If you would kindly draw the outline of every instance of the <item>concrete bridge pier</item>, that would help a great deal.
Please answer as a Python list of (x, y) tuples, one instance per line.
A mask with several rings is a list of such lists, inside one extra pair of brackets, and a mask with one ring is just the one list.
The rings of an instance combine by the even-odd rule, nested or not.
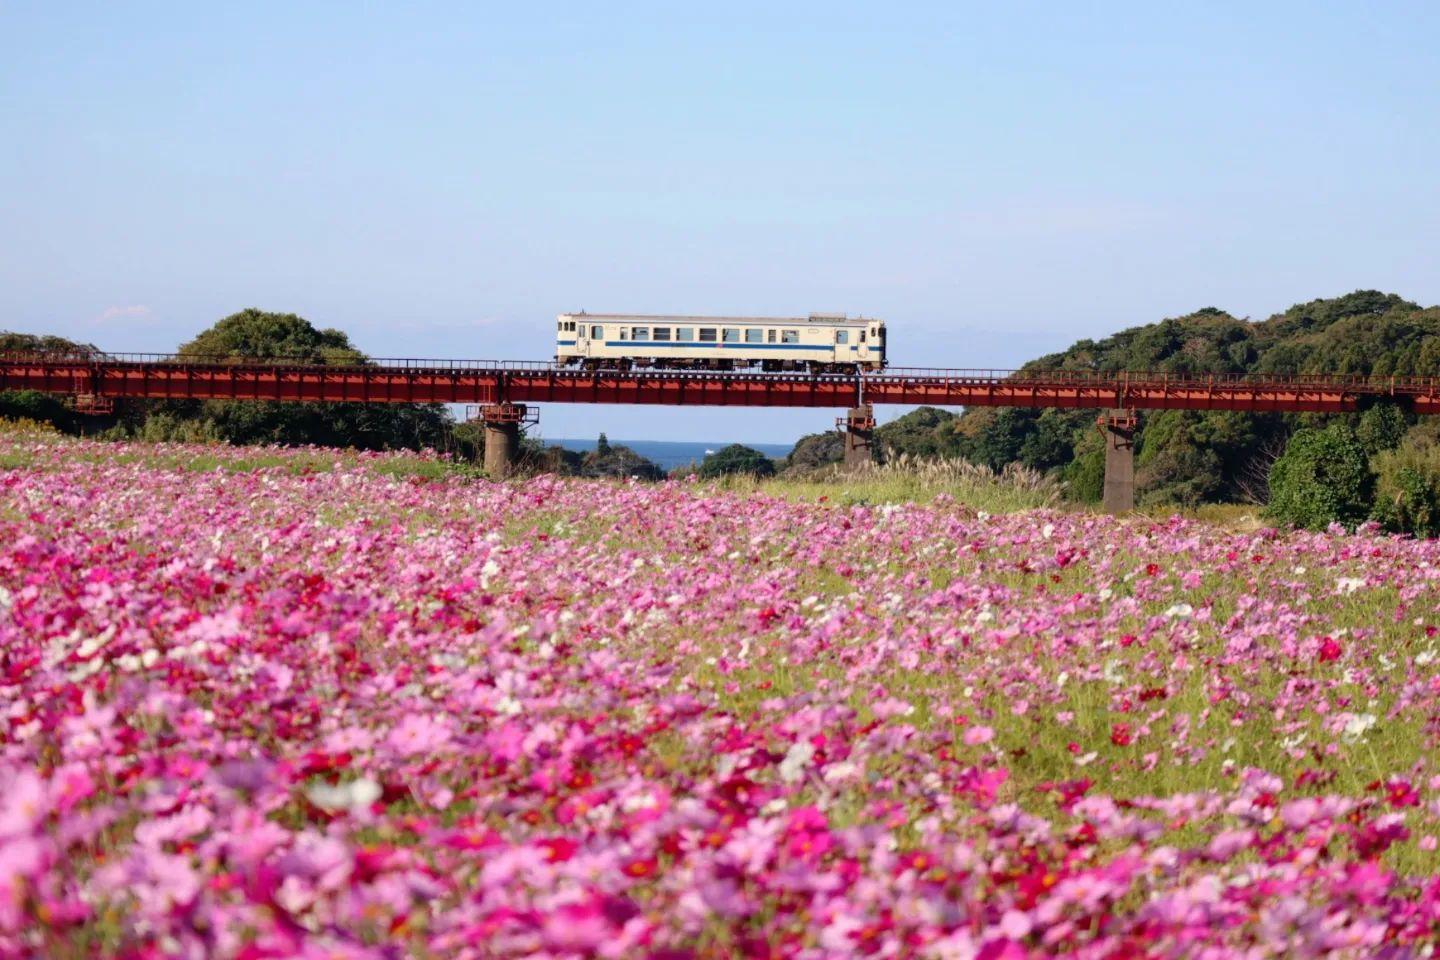
[(1105, 460), (1102, 505), (1107, 514), (1120, 514), (1134, 509), (1134, 435), (1138, 422), (1134, 411), (1116, 409), (1100, 417), (1098, 425), (1105, 440)]
[(875, 421), (872, 404), (866, 403), (849, 410), (846, 417), (837, 419), (837, 426), (841, 428), (845, 441), (843, 457), (843, 468), (848, 471), (859, 468), (873, 461), (873, 433), (875, 426)]
[(497, 480), (504, 479), (514, 473), (519, 457), (522, 425), (537, 422), (538, 412), (529, 410), (524, 404), (499, 403), (481, 406), (478, 418), (482, 422), (484, 446), (484, 469), (489, 478)]

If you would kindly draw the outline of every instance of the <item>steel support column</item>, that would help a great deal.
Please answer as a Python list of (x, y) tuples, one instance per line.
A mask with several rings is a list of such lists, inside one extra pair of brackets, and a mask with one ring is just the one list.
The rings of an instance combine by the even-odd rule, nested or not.
[(837, 420), (837, 424), (842, 430), (845, 442), (843, 458), (843, 468), (848, 471), (857, 469), (873, 462), (873, 432), (876, 425), (872, 405), (867, 403), (850, 409), (846, 417)]
[(1132, 510), (1135, 504), (1134, 489), (1134, 435), (1137, 425), (1136, 415), (1131, 411), (1120, 409), (1101, 417), (1098, 424), (1105, 441), (1105, 460), (1102, 504), (1106, 513), (1119, 514)]
[(482, 422), (484, 446), (484, 470), (491, 479), (499, 480), (507, 478), (515, 472), (519, 459), (522, 425), (537, 422), (537, 413), (523, 404), (500, 403), (481, 406), (478, 419)]

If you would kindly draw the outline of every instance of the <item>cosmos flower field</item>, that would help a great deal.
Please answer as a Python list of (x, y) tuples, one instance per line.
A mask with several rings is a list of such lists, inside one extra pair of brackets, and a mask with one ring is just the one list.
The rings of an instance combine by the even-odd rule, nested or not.
[(547, 479), (497, 485), (383, 456), (104, 444), (11, 436), (0, 454), (0, 955), (68, 957), (932, 957), (936, 958), (1428, 956), (1440, 933), (1440, 609), (1440, 547), (1376, 534), (1242, 532), (1185, 521), (1048, 512), (987, 516), (943, 496), (923, 506), (788, 499), (679, 483), (655, 486)]

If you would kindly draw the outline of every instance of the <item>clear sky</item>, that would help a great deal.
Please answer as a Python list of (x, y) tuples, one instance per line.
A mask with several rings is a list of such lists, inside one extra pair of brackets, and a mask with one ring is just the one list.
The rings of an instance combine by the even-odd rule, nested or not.
[[(1418, 3), (755, 3), (678, 4), (18, 3), (0, 0), (0, 327), (78, 337), (112, 350), (168, 350), (222, 316), (246, 306), (293, 312), (344, 331), (373, 356), (544, 359), (553, 351), (553, 315), (566, 311), (800, 314), (831, 309), (886, 318), (893, 364), (1008, 367), (1072, 341), (1212, 305), (1258, 319), (1295, 302), (1371, 286), (1433, 304), (1440, 295), (1440, 4)], [(549, 406), (541, 409), (543, 435), (780, 441), (832, 425), (832, 412)]]

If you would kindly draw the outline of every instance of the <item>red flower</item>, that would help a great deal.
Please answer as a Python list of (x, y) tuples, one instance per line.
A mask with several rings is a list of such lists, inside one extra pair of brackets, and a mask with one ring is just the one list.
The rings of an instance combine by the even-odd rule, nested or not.
[(1337, 660), (1341, 656), (1343, 649), (1339, 643), (1332, 638), (1328, 636), (1324, 638), (1320, 647), (1318, 659), (1321, 663)]
[(1116, 723), (1112, 725), (1110, 737), (1112, 743), (1118, 746), (1128, 746), (1133, 740), (1133, 736), (1129, 724), (1123, 723)]
[(1397, 779), (1390, 782), (1387, 786), (1387, 800), (1390, 805), (1395, 808), (1420, 806), (1420, 797), (1418, 793), (1409, 782)]

